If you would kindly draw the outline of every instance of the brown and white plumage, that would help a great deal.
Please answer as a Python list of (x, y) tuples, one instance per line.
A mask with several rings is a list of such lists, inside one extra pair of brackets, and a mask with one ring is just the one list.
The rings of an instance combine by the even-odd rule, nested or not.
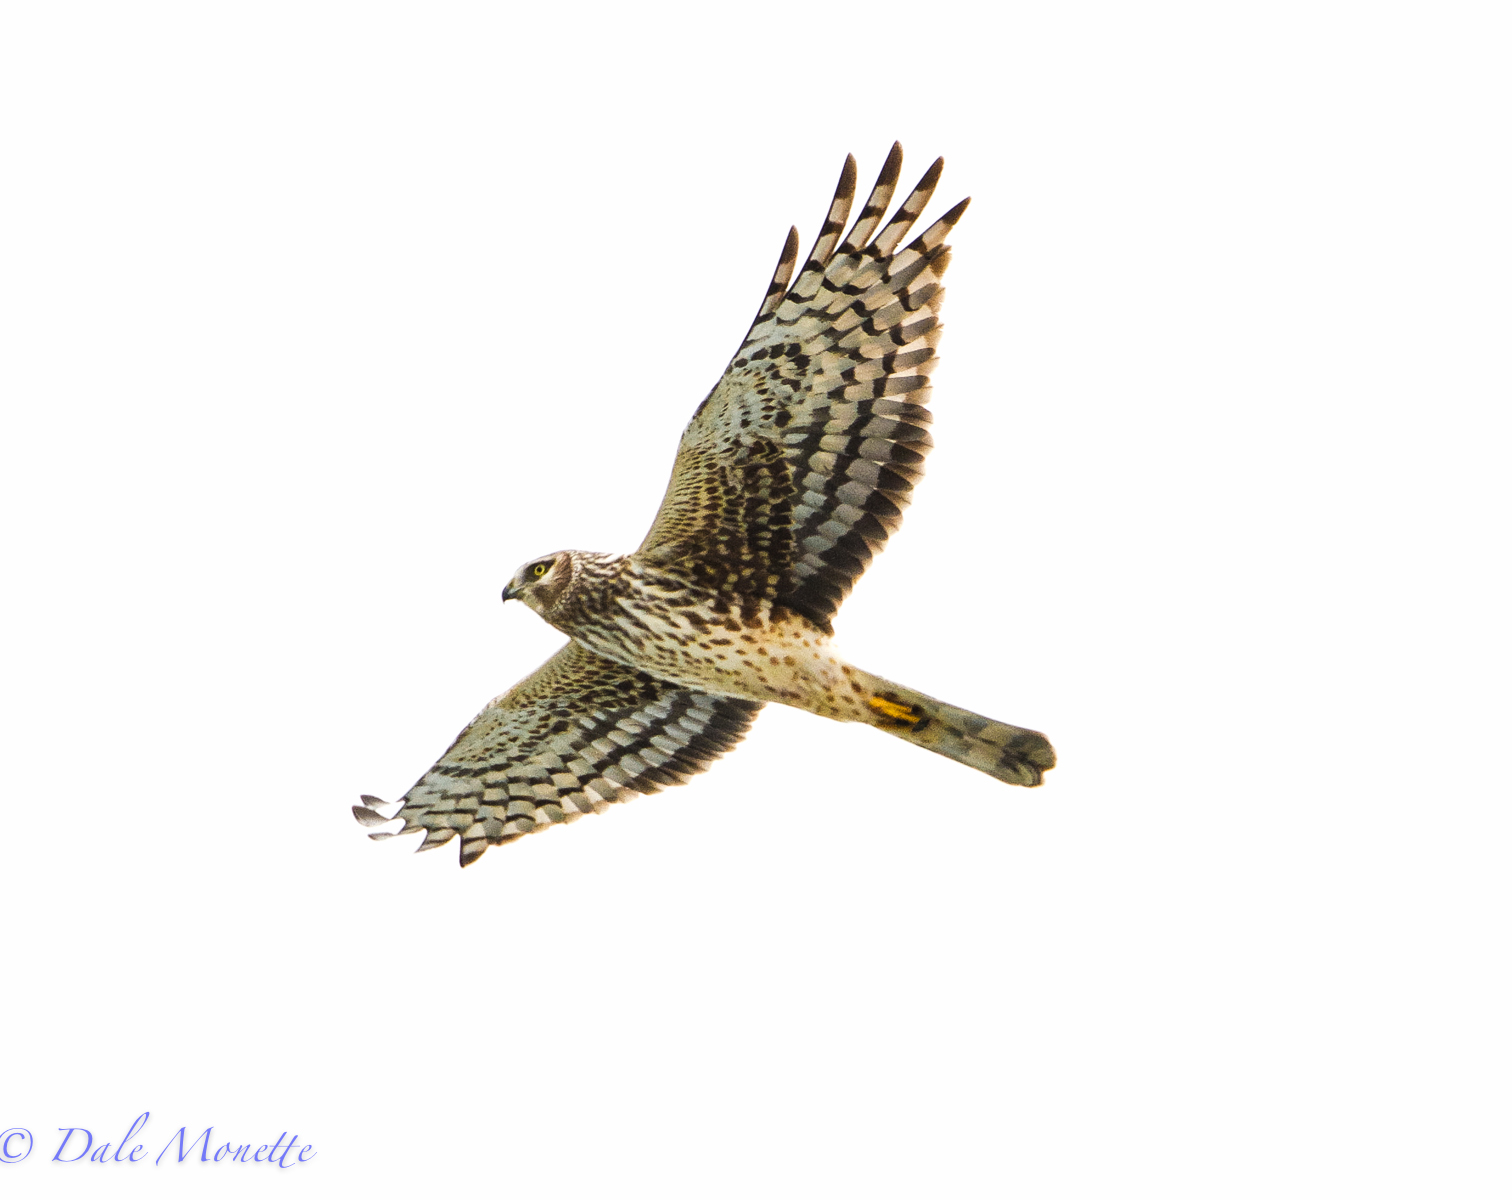
[[(538, 670), (488, 705), (404, 798), (402, 830), (372, 834), (377, 839), (425, 828), (424, 849), (462, 836), (461, 865), (474, 861), (491, 844), (500, 844), (556, 823), (569, 822), (637, 793), (650, 793), (685, 782), (744, 737), (761, 704), (684, 689), (609, 661), (571, 640)], [(353, 812), (366, 826), (387, 823), (376, 798), (365, 796)]]
[[(865, 722), (1010, 783), (1035, 786), (1056, 760), (1044, 736), (964, 711), (855, 668), (831, 651), (831, 620), (860, 575), (900, 522), (930, 446), (928, 399), (949, 250), (943, 240), (967, 206), (964, 200), (899, 250), (936, 187), (944, 162), (938, 159), (884, 227), (881, 223), (899, 177), (902, 150), (895, 144), (861, 213), (841, 242), (855, 190), (855, 162), (848, 157), (824, 225), (796, 280), (798, 232), (790, 231), (768, 292), (740, 349), (683, 434), (665, 499), (641, 548), (628, 557), (565, 551), (525, 564), (505, 589), (573, 638), (553, 659), (482, 711), (441, 759), (402, 799), (398, 834), (425, 830), (424, 850), (461, 836), (464, 867), (491, 846), (601, 808), (629, 795), (683, 782), (740, 741), (763, 702), (777, 701), (840, 720)], [(365, 825), (385, 823), (381, 802), (367, 796), (354, 812)]]
[(903, 156), (897, 144), (845, 244), (836, 247), (855, 189), (855, 160), (848, 158), (825, 225), (797, 281), (786, 287), (796, 259), (797, 231), (791, 231), (769, 291), (741, 347), (683, 435), (666, 498), (639, 553), (655, 562), (684, 563), (715, 587), (756, 590), (826, 626), (873, 556), (899, 524), (930, 446), (929, 379), (939, 333), (940, 279), (950, 259), (944, 238), (968, 205), (961, 201), (900, 253), (894, 249), (929, 201), (944, 165), (938, 159), (874, 242), (869, 242), (896, 184)]

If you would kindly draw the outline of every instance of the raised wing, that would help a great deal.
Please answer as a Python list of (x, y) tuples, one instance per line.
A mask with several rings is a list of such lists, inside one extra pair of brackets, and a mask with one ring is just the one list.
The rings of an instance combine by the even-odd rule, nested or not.
[(399, 812), (387, 817), (374, 806), (386, 803), (368, 795), (352, 812), (362, 824), (372, 826), (403, 818), (402, 829), (370, 834), (375, 840), (425, 830), (421, 850), (429, 850), (461, 835), (461, 866), (467, 866), (492, 846), (605, 808), (612, 803), (685, 782), (739, 742), (762, 706), (759, 702), (716, 697), (661, 681), (605, 659), (573, 640), (524, 681), (493, 701), (467, 726), (443, 756), (405, 795)]
[(940, 330), (937, 316), (949, 251), (943, 239), (967, 207), (964, 200), (901, 250), (896, 249), (935, 190), (944, 162), (937, 160), (890, 221), (876, 233), (898, 180), (903, 152), (895, 143), (868, 201), (843, 243), (838, 242), (855, 193), (855, 161), (848, 157), (825, 224), (797, 280), (788, 287), (797, 258), (797, 231), (791, 230), (771, 285), (750, 331), (723, 376), (685, 430), (666, 497), (639, 554), (669, 570), (681, 570), (723, 591), (774, 599), (827, 627), (845, 596), (901, 520), (929, 447), (928, 379)]

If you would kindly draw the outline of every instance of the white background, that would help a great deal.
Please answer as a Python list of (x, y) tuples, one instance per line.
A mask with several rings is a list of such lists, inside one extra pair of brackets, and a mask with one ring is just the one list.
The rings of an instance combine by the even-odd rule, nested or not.
[[(0, 30), (4, 371), (3, 1031), (0, 1126), (32, 1129), (37, 1150), (0, 1173), (0, 1190), (24, 1196), (1017, 1197), (1504, 1197), (1512, 1190), (1506, 671), (1507, 45), (1487, 3), (1023, 3), (987, 16), (963, 5), (583, 6), (553, 12), (464, 3), (60, 4), (9, 5)], [(655, 510), (681, 427), (741, 339), (791, 221), (812, 240), (847, 150), (867, 184), (898, 137), (908, 186), (938, 153), (949, 162), (931, 217), (965, 194), (935, 396), (937, 448), (906, 525), (840, 614), (840, 646), (866, 668), (1053, 737), (1063, 763), (1038, 792), (1013, 789), (865, 729), (768, 709), (741, 750), (690, 785), (456, 865), (455, 847), (411, 858), (413, 840), (371, 844), (347, 812), (360, 791), (397, 798), (483, 703), (543, 660), (561, 638), (497, 592), (521, 560), (556, 548), (631, 549)], [(303, 1167), (51, 1164), (62, 1126), (114, 1142), (144, 1109), (150, 1156), (182, 1125), (240, 1144), (294, 1131), (319, 1154)]]

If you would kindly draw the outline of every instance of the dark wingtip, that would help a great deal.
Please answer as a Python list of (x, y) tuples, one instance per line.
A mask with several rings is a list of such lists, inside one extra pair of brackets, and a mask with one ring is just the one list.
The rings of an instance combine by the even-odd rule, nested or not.
[(857, 178), (857, 163), (853, 154), (847, 154), (836, 192), (837, 197), (853, 197)]
[(940, 218), (940, 222), (949, 227), (954, 225), (964, 213), (969, 206), (972, 197), (964, 198), (949, 210)]
[(429, 828), (423, 840), (416, 850), (417, 853), (433, 850), (451, 841), (456, 835), (456, 830), (449, 827), (439, 826)]
[(459, 866), (464, 869), (482, 857), (488, 846), (487, 842), (483, 841), (475, 845), (464, 844), (459, 854)]

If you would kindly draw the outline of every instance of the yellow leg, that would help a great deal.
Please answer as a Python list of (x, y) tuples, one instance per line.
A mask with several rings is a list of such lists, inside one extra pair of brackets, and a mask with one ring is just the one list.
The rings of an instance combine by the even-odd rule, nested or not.
[(872, 696), (867, 702), (869, 706), (891, 719), (904, 721), (910, 724), (916, 724), (921, 718), (913, 713), (911, 706), (901, 705), (878, 696)]

